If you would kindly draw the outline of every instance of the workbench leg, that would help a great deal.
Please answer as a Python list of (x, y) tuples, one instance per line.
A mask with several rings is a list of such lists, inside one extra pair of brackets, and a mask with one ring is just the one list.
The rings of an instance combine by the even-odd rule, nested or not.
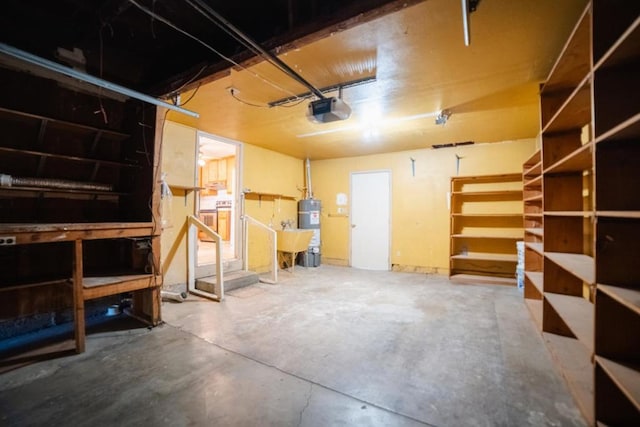
[(158, 286), (151, 287), (133, 292), (133, 306), (131, 312), (132, 315), (140, 320), (147, 322), (153, 326), (157, 326), (160, 322), (161, 316), (160, 312), (161, 300), (161, 288)]
[(76, 240), (74, 244), (73, 281), (74, 320), (74, 327), (76, 351), (77, 353), (81, 353), (85, 351), (85, 315), (83, 289), (83, 253), (82, 240)]

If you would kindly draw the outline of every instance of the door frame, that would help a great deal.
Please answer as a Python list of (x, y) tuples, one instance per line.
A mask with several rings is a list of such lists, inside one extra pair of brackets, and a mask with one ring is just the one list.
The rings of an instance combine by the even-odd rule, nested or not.
[(349, 178), (350, 194), (350, 204), (351, 208), (349, 211), (349, 259), (349, 265), (353, 267), (353, 196), (354, 192), (353, 183), (353, 176), (374, 173), (387, 173), (389, 178), (389, 212), (388, 219), (389, 223), (388, 246), (388, 250), (387, 271), (391, 271), (392, 267), (391, 257), (392, 259), (392, 235), (393, 231), (392, 226), (393, 223), (392, 218), (392, 201), (393, 175), (391, 169), (375, 169), (371, 170), (355, 171), (350, 172)]
[[(242, 214), (243, 204), (243, 157), (244, 143), (239, 141), (203, 131), (197, 130), (196, 136), (195, 153), (195, 183), (199, 182), (200, 168), (197, 163), (200, 147), (200, 141), (201, 137), (206, 137), (222, 143), (233, 145), (236, 147), (235, 166), (236, 170), (235, 177), (235, 185), (233, 189), (234, 213), (232, 219), (232, 228), (233, 242), (235, 250), (235, 259), (222, 262), (224, 271), (234, 271), (241, 270), (243, 265), (244, 247), (243, 229), (241, 220)], [(196, 266), (196, 278), (200, 278), (210, 276), (215, 274), (215, 263), (202, 266)], [(198, 192), (194, 205), (194, 216), (198, 214), (200, 210), (200, 194)]]

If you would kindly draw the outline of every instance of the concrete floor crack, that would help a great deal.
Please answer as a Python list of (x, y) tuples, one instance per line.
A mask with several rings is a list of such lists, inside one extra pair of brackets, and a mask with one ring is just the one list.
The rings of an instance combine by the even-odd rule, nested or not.
[(303, 415), (306, 409), (308, 408), (312, 394), (313, 390), (313, 384), (309, 383), (310, 386), (305, 406), (301, 410), (299, 418), (298, 427), (300, 427), (302, 423)]

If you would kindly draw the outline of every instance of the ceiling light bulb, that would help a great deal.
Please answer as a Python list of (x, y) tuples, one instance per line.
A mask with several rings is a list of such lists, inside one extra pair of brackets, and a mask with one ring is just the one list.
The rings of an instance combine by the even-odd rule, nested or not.
[(435, 124), (438, 125), (445, 125), (447, 122), (451, 114), (452, 113), (448, 110), (442, 110), (438, 115), (435, 120)]
[(206, 161), (204, 159), (200, 158), (198, 160), (198, 165), (202, 167), (206, 165)]

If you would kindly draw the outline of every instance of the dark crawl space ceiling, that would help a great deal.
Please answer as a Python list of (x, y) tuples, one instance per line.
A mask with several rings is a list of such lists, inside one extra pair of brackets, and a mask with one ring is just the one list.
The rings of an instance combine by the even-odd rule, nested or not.
[[(389, 10), (400, 8), (400, 2), (385, 0), (277, 0), (264, 1), (246, 0), (223, 1), (199, 0), (4, 0), (1, 7), (0, 20), (0, 41), (44, 58), (72, 66), (104, 79), (148, 94), (163, 95), (194, 81), (229, 68), (231, 64), (220, 56), (225, 56), (237, 62), (244, 62), (255, 56), (235, 39), (201, 13), (203, 5), (208, 6), (264, 47), (269, 50), (362, 14), (369, 13), (386, 4), (393, 4)], [(65, 59), (59, 48), (74, 51), (85, 59)], [(181, 33), (168, 24), (185, 30), (200, 41)], [(204, 46), (203, 42), (215, 49), (219, 54)], [(403, 1), (403, 5), (417, 2)]]
[[(539, 129), (539, 87), (551, 69), (587, 0), (469, 0), (477, 9), (469, 15), (471, 44), (464, 45), (461, 2), (457, 0), (231, 0), (3, 0), (0, 4), (0, 42), (149, 95), (177, 102), (200, 115), (198, 119), (172, 111), (167, 118), (206, 132), (301, 158), (324, 159), (407, 150), (465, 142), (486, 143), (535, 138)], [(330, 123), (312, 123), (306, 117), (309, 89), (230, 36), (206, 10), (211, 9), (277, 57), (316, 88), (344, 87), (343, 98), (353, 111), (349, 119)], [(0, 52), (0, 66), (36, 73), (34, 66), (24, 66)], [(60, 83), (91, 91), (91, 86), (67, 80)], [(449, 118), (443, 123), (436, 120), (444, 110)], [(338, 96), (337, 90), (329, 90), (325, 96)], [(366, 84), (343, 86), (364, 79)]]

